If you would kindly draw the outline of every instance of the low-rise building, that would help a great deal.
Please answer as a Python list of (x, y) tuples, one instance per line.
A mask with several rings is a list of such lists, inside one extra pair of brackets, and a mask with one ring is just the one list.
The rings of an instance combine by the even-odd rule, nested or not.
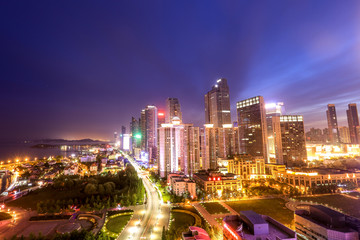
[(88, 156), (81, 156), (80, 158), (80, 162), (95, 162), (96, 161), (96, 157), (95, 156), (91, 156), (87, 155)]
[(231, 173), (235, 174), (241, 177), (241, 179), (246, 180), (265, 178), (270, 177), (270, 176), (266, 174), (265, 169), (265, 158), (255, 157), (245, 154), (240, 154), (242, 155), (237, 155), (232, 159), (228, 159), (228, 165), (227, 163), (228, 172)]
[(217, 195), (222, 195), (223, 190), (227, 189), (233, 191), (242, 189), (241, 188), (241, 179), (237, 178), (238, 177), (234, 174), (229, 173), (225, 175), (218, 172), (200, 172), (196, 174), (194, 174), (193, 178), (197, 185), (200, 189), (207, 193), (213, 193), (217, 192), (219, 194)]
[(279, 181), (290, 185), (298, 188), (304, 191), (309, 190), (309, 188), (318, 186), (319, 185), (324, 185), (337, 184), (350, 181), (356, 183), (354, 184), (359, 185), (360, 181), (360, 172), (356, 172), (348, 171), (337, 169), (311, 168), (304, 168), (302, 169), (294, 170), (278, 171), (274, 171), (275, 178)]
[(192, 199), (195, 198), (196, 198), (196, 184), (194, 181), (187, 177), (177, 175), (179, 176), (174, 176), (170, 177), (170, 185), (172, 190), (175, 195), (180, 196), (184, 195), (184, 194), (188, 193)]
[(78, 165), (72, 165), (70, 166), (65, 168), (64, 171), (64, 175), (76, 175), (78, 172)]
[(348, 216), (321, 205), (311, 205), (306, 208), (308, 209), (295, 210), (295, 226), (297, 234), (302, 238), (307, 239), (330, 240), (358, 240), (359, 238), (360, 221), (357, 219)]
[(296, 240), (296, 233), (292, 230), (283, 225), (270, 217), (265, 215), (260, 215), (253, 211), (241, 211), (239, 215), (232, 215), (224, 217), (223, 222), (223, 239), (226, 240), (241, 240), (239, 239), (248, 240)]

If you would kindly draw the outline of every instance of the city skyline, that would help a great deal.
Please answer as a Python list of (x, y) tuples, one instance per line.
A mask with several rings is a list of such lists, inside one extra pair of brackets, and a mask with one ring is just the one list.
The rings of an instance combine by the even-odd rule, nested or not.
[[(1, 139), (58, 138), (76, 139), (86, 137), (105, 139), (110, 139), (114, 131), (120, 131), (121, 125), (129, 127), (129, 119), (150, 103), (165, 110), (165, 99), (169, 97), (179, 98), (184, 121), (201, 127), (205, 122), (203, 97), (218, 78), (226, 78), (230, 89), (231, 119), (236, 119), (236, 101), (260, 95), (268, 102), (286, 102), (286, 114), (300, 114), (304, 116), (305, 129), (316, 127), (325, 128), (327, 124), (325, 112), (328, 103), (336, 104), (339, 127), (347, 126), (346, 108), (348, 103), (359, 103), (360, 72), (357, 68), (359, 34), (357, 28), (359, 3), (348, 5), (340, 3), (327, 4), (327, 8), (321, 8), (325, 2), (320, 1), (309, 5), (284, 2), (274, 4), (240, 3), (236, 6), (223, 3), (172, 3), (136, 6), (131, 3), (118, 3), (117, 7), (104, 4), (88, 3), (83, 16), (77, 11), (83, 6), (78, 2), (70, 8), (66, 2), (53, 5), (45, 2), (40, 9), (32, 3), (5, 3), (0, 11), (4, 25), (0, 27), (3, 34), (1, 63), (3, 87), (0, 96), (1, 108), (5, 117), (0, 120)], [(204, 9), (204, 13), (197, 15), (197, 9)], [(321, 17), (314, 9), (322, 9)]]

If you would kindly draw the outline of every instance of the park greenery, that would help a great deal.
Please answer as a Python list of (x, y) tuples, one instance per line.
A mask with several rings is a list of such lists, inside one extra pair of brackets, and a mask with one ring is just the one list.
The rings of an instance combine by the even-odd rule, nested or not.
[(230, 213), (230, 211), (224, 207), (224, 206), (217, 202), (208, 202), (200, 204), (211, 214), (223, 214)]
[(124, 170), (114, 174), (108, 173), (100, 175), (80, 177), (79, 175), (70, 176), (66, 175), (62, 175), (54, 179), (53, 184), (47, 186), (41, 189), (34, 191), (29, 194), (10, 203), (13, 206), (36, 209), (40, 213), (57, 213), (71, 211), (78, 209), (85, 211), (102, 210), (102, 209), (115, 207), (119, 205), (126, 206), (138, 204), (142, 204), (144, 200), (145, 189), (141, 180), (132, 166), (128, 165)]
[(231, 201), (225, 203), (237, 212), (248, 210), (252, 210), (259, 214), (267, 215), (282, 223), (291, 228), (293, 228), (294, 220), (294, 213), (285, 206), (285, 201), (280, 198), (273, 198), (269, 199), (255, 199), (251, 200)]
[(16, 235), (9, 239), (10, 240), (79, 240), (77, 239), (86, 240), (110, 240), (110, 236), (109, 238), (105, 233), (100, 232), (99, 234), (95, 235), (94, 234), (90, 232), (85, 230), (77, 231), (76, 230), (70, 233), (61, 234), (57, 233), (52, 237), (44, 236), (40, 233), (39, 235), (31, 234), (27, 237), (22, 236), (18, 237)]

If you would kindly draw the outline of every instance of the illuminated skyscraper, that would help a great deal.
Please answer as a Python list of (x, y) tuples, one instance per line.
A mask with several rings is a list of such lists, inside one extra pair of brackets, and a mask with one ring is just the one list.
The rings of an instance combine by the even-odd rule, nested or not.
[(120, 149), (123, 149), (124, 139), (124, 134), (126, 134), (126, 127), (124, 126), (121, 127), (120, 138)]
[(356, 129), (359, 125), (359, 120), (358, 116), (357, 105), (354, 103), (350, 104), (348, 104), (347, 116), (351, 143), (356, 144), (360, 143), (359, 142), (359, 138)]
[(166, 101), (166, 107), (165, 122), (167, 123), (171, 123), (173, 118), (176, 117), (178, 117), (182, 123), (182, 116), (181, 107), (178, 99), (176, 98), (167, 98)]
[(340, 142), (338, 126), (337, 118), (336, 113), (335, 105), (333, 104), (328, 104), (327, 107), (328, 108), (326, 112), (328, 125), (329, 134), (329, 138), (331, 143), (338, 143)]
[(181, 124), (178, 117), (174, 117), (172, 124), (163, 124), (158, 130), (158, 147), (159, 153), (158, 170), (161, 177), (166, 177), (170, 173), (180, 172), (186, 175), (192, 175), (199, 170), (201, 166), (200, 161), (200, 140), (199, 136), (200, 132), (198, 127), (195, 127), (191, 124)]
[(158, 130), (159, 137), (158, 142), (159, 154), (158, 165), (158, 169), (160, 177), (164, 178), (170, 173), (175, 173), (180, 171), (180, 161), (183, 157), (183, 151), (184, 125), (178, 124), (163, 124)]
[(159, 128), (162, 126), (160, 125), (165, 123), (165, 115), (164, 111), (160, 110), (158, 110), (158, 122), (157, 120), (158, 124), (158, 128)]
[(222, 127), (223, 124), (231, 124), (230, 103), (229, 92), (229, 88), (227, 84), (227, 80), (223, 78), (222, 79), (218, 79), (216, 84), (212, 88), (205, 96), (205, 120), (206, 124), (213, 124), (214, 127)]
[[(280, 136), (281, 140), (281, 144), (278, 145), (278, 153), (283, 155), (277, 159), (282, 159), (276, 163), (283, 164), (290, 167), (298, 164), (302, 164), (304, 160), (307, 160), (306, 144), (305, 139), (305, 132), (304, 127), (303, 116), (299, 115), (283, 115), (279, 116), (273, 117), (273, 124), (275, 131), (276, 136)], [(277, 131), (280, 130), (280, 132)]]
[(199, 127), (195, 127), (191, 124), (184, 124), (184, 142), (183, 146), (184, 156), (182, 161), (181, 162), (181, 168), (185, 175), (188, 175), (193, 176), (194, 173), (198, 172), (201, 168), (202, 166), (200, 160), (200, 129)]
[(227, 158), (239, 153), (239, 147), (238, 128), (234, 128), (231, 124), (224, 124), (223, 127), (213, 127), (213, 124), (205, 124), (201, 140), (202, 148), (202, 161), (204, 170), (211, 169), (216, 169), (218, 165), (217, 166), (218, 159), (222, 159)]
[(148, 105), (145, 109), (142, 110), (141, 115), (141, 137), (142, 149), (149, 153), (149, 160), (152, 161), (156, 159), (157, 153), (157, 126), (158, 126), (157, 122), (158, 116), (156, 107), (152, 105)]
[(264, 100), (262, 96), (259, 96), (237, 102), (237, 114), (239, 131), (240, 153), (243, 154), (248, 154), (254, 156), (260, 156), (267, 160), (268, 159), (267, 150), (267, 127), (265, 105)]
[(142, 135), (141, 142), (141, 149), (144, 151), (146, 151), (146, 117), (145, 110), (144, 108), (141, 112), (140, 123), (141, 137)]
[(134, 148), (141, 148), (141, 141), (142, 135), (141, 137), (140, 121), (133, 117), (132, 118), (130, 124), (131, 143), (132, 149), (134, 154)]
[(271, 163), (275, 163), (282, 164), (283, 162), (282, 158), (281, 137), (280, 125), (274, 124), (277, 121), (274, 122), (272, 118), (276, 116), (281, 116), (283, 111), (283, 105), (285, 105), (281, 102), (277, 102), (279, 103), (271, 103), (265, 104), (266, 113), (267, 131), (267, 142), (269, 162)]

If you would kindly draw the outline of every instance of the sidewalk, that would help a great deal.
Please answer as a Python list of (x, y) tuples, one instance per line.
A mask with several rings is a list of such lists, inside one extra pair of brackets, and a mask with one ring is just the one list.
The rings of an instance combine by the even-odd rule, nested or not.
[(212, 226), (216, 226), (220, 228), (221, 230), (222, 228), (222, 227), (215, 219), (212, 215), (207, 212), (205, 208), (204, 208), (198, 203), (194, 203), (193, 205), (203, 218)]

